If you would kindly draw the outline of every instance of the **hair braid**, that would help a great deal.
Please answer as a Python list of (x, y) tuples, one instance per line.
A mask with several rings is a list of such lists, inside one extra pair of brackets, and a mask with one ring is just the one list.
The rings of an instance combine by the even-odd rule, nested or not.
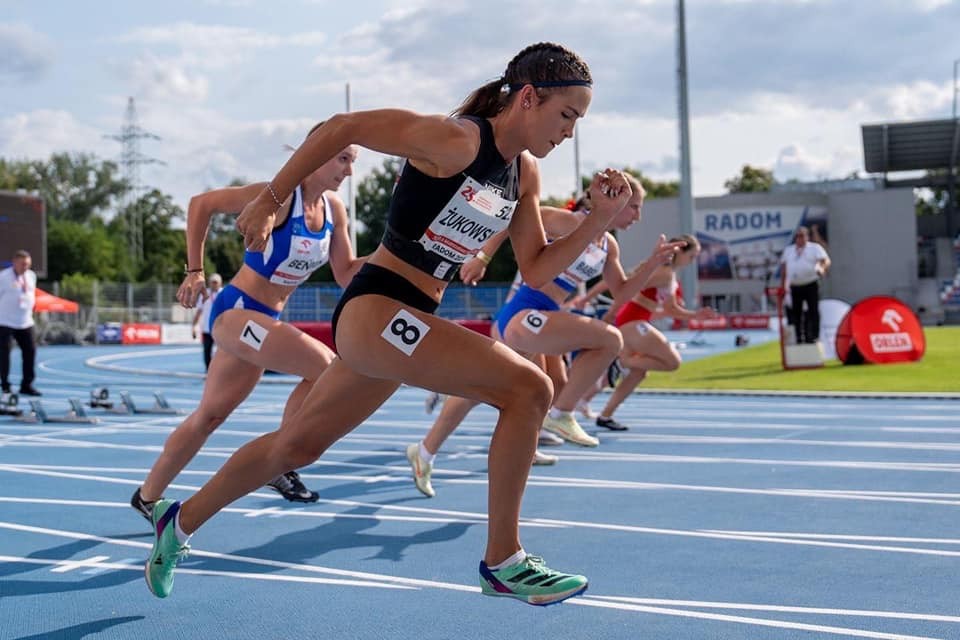
[[(507, 65), (502, 77), (488, 83), (476, 90), (454, 111), (454, 115), (472, 115), (482, 117), (493, 117), (509, 104), (514, 94), (508, 89), (517, 85), (532, 84), (543, 82), (592, 82), (592, 76), (586, 63), (574, 52), (559, 44), (548, 42), (539, 42), (526, 47), (514, 56)], [(542, 99), (559, 88), (537, 88), (537, 95)]]

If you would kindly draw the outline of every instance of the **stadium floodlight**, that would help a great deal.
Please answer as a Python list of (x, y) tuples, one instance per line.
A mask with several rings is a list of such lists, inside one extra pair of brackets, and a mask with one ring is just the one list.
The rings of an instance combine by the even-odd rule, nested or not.
[(958, 64), (960, 64), (960, 58), (953, 61), (953, 103), (952, 116), (955, 121), (957, 118), (957, 92), (958, 88), (957, 84), (958, 74)]
[[(680, 185), (679, 200), (681, 233), (693, 235), (694, 231), (694, 204), (692, 191), (692, 175), (690, 153), (689, 116), (687, 82), (687, 68), (684, 0), (677, 0), (677, 82), (679, 129), (680, 175)], [(684, 302), (688, 308), (697, 308), (697, 269), (685, 269), (680, 272), (680, 281), (683, 292)]]

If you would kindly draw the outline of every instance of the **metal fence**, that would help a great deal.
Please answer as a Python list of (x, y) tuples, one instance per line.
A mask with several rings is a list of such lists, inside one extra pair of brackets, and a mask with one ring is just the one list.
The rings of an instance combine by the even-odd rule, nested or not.
[[(168, 323), (192, 323), (196, 311), (183, 308), (174, 300), (179, 285), (124, 283), (90, 281), (78, 283), (52, 283), (48, 288), (52, 294), (80, 303), (80, 311), (76, 314), (52, 313), (37, 314), (38, 331), (41, 342), (77, 343), (94, 340), (96, 325), (107, 322), (163, 324)], [(484, 283), (473, 287), (452, 283), (448, 288), (436, 315), (453, 319), (478, 319), (492, 317), (503, 303), (509, 290), (509, 284), (497, 283)], [(339, 286), (328, 284), (305, 284), (296, 289), (289, 299), (281, 319), (288, 322), (329, 321), (342, 290)]]

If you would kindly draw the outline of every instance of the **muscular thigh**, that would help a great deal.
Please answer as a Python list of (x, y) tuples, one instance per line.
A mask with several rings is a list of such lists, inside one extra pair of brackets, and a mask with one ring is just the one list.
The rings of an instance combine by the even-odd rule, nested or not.
[(242, 309), (231, 309), (218, 316), (213, 328), (213, 337), (219, 349), (224, 349), (239, 358), (263, 368), (298, 376), (310, 380), (316, 379), (332, 360), (334, 355), (331, 349), (319, 341), (290, 325), (258, 312)]
[(624, 340), (624, 350), (629, 353), (637, 353), (658, 357), (669, 353), (672, 348), (665, 335), (652, 325), (645, 321), (634, 321), (620, 327)]
[(238, 405), (246, 399), (256, 386), (264, 371), (262, 367), (241, 358), (226, 349), (218, 349), (211, 361), (204, 386), (202, 398), (197, 410), (208, 417), (225, 418), (236, 409)]
[(599, 348), (609, 339), (607, 333), (615, 329), (605, 322), (584, 316), (561, 311), (540, 311), (532, 309), (526, 309), (514, 316), (507, 324), (504, 337), (505, 343), (518, 351), (551, 355), (557, 355), (576, 350), (583, 349)]
[(344, 306), (339, 319), (336, 339), (339, 354), (343, 361), (358, 373), (369, 377), (395, 380), (416, 386), (495, 405), (516, 382), (518, 376), (528, 372), (535, 366), (503, 344), (456, 324), (379, 295), (365, 295), (351, 300)]
[(331, 445), (364, 421), (395, 392), (400, 385), (399, 381), (371, 377), (358, 372), (339, 358), (335, 358), (311, 389), (293, 419), (283, 424), (280, 430), (284, 441), (296, 443), (300, 446), (323, 449)]

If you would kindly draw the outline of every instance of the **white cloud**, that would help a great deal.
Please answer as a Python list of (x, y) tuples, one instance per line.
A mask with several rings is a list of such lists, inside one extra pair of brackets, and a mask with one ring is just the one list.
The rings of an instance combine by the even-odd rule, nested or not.
[[(637, 167), (657, 180), (677, 180), (677, 134), (674, 65), (674, 2), (670, 0), (609, 0), (601, 13), (592, 0), (544, 0), (538, 5), (491, 0), (482, 13), (465, 1), (380, 2), (382, 13), (326, 1), (324, 8), (298, 6), (298, 10), (331, 18), (307, 23), (295, 10), (277, 18), (266, 33), (261, 23), (244, 23), (246, 11), (232, 12), (230, 26), (196, 21), (133, 27), (121, 25), (105, 46), (124, 87), (106, 89), (137, 96), (142, 127), (163, 137), (163, 142), (145, 144), (143, 153), (166, 160), (167, 166), (144, 167), (144, 177), (185, 204), (190, 194), (241, 177), (255, 181), (270, 177), (287, 157), (280, 145), (298, 142), (315, 120), (342, 108), (345, 82), (351, 83), (354, 110), (394, 105), (428, 113), (450, 112), (470, 90), (497, 75), (521, 46), (547, 39), (567, 44), (590, 63), (596, 82), (594, 103), (581, 125), (580, 156), (584, 174), (608, 165)], [(822, 0), (707, 0), (687, 3), (694, 185), (697, 195), (723, 192), (723, 183), (747, 164), (773, 169), (778, 179), (840, 177), (862, 168), (860, 124), (893, 119), (943, 117), (950, 112), (949, 63), (930, 58), (929, 42), (948, 42), (960, 13), (958, 3), (879, 0), (869, 3), (839, 3)], [(119, 148), (64, 112), (41, 112), (17, 105), (27, 113), (0, 121), (0, 151), (11, 154), (13, 133), (25, 149), (92, 149), (116, 159)], [(544, 194), (564, 196), (575, 188), (573, 146), (569, 140), (541, 163)], [(108, 116), (88, 116), (113, 123), (106, 130), (119, 130), (124, 98), (108, 107)], [(363, 151), (357, 166), (358, 180), (383, 157)], [(99, 112), (90, 104), (103, 97), (77, 94), (78, 113)], [(9, 123), (21, 116), (31, 124), (20, 130)], [(232, 4), (240, 0), (206, 0)]]
[(238, 8), (254, 6), (255, 4), (255, 0), (202, 0), (204, 4), (215, 6), (223, 6), (233, 8)]
[[(430, 112), (449, 112), (467, 95), (454, 94), (449, 78), (425, 73), (405, 62), (387, 62), (385, 51), (375, 51), (365, 55), (335, 56), (319, 56), (314, 61), (314, 66), (333, 72), (331, 76), (348, 79), (353, 95), (362, 102), (353, 105), (354, 110), (390, 106)], [(312, 85), (307, 89), (335, 95), (344, 95), (344, 82), (336, 79)]]
[(954, 0), (915, 0), (917, 4), (923, 11), (930, 12), (935, 11), (943, 7), (951, 4)]
[(0, 119), (0, 157), (33, 159), (49, 157), (52, 153), (65, 151), (90, 152), (109, 158), (117, 152), (116, 145), (103, 137), (102, 131), (77, 121), (71, 113), (63, 110), (50, 110), (43, 109), (25, 113), (21, 113)]
[(251, 28), (220, 25), (208, 25), (183, 22), (177, 24), (138, 28), (116, 38), (117, 42), (150, 47), (167, 46), (176, 50), (183, 62), (212, 69), (228, 67), (249, 59), (252, 53), (259, 50), (293, 46), (317, 47), (325, 42), (327, 36), (321, 31), (309, 31), (296, 33), (270, 34)]
[(114, 70), (123, 78), (131, 93), (145, 101), (177, 101), (202, 102), (208, 97), (210, 80), (202, 74), (189, 72), (182, 64), (172, 59), (159, 57), (151, 53), (145, 53), (127, 61), (113, 63)]
[(789, 145), (781, 150), (774, 166), (774, 175), (779, 181), (800, 180), (815, 180), (839, 177), (836, 172), (836, 158), (831, 154), (824, 156), (817, 155), (797, 145)]
[(22, 82), (34, 81), (51, 66), (55, 57), (54, 45), (49, 37), (32, 29), (28, 26), (20, 24), (0, 24), (0, 82), (11, 80)]
[(886, 109), (892, 114), (892, 119), (918, 119), (942, 117), (947, 117), (950, 112), (953, 98), (953, 90), (949, 83), (939, 85), (926, 81), (918, 81), (910, 84), (899, 84), (892, 87), (887, 87), (879, 91), (884, 100)]

